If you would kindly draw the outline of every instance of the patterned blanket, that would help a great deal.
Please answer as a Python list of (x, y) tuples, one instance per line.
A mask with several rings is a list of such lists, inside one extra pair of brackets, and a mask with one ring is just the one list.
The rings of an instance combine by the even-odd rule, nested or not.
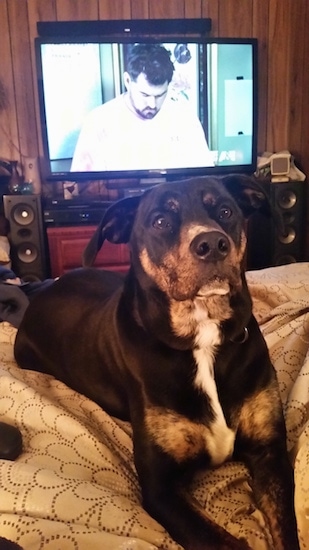
[[(140, 491), (133, 460), (131, 425), (112, 418), (91, 401), (47, 375), (18, 369), (13, 357), (13, 345), (16, 329), (4, 321), (0, 326), (0, 420), (17, 425), (23, 435), (23, 452), (15, 462), (0, 460), (0, 535), (18, 543), (25, 550), (157, 550), (175, 550), (180, 548), (157, 523), (142, 509)], [(288, 444), (295, 470), (296, 491), (295, 500), (302, 550), (309, 550), (309, 263), (301, 263), (246, 273), (254, 304), (254, 310), (264, 334), (278, 375), (288, 430)], [(262, 515), (255, 506), (250, 486), (250, 476), (242, 463), (226, 463), (218, 469), (198, 474), (191, 488), (196, 497), (214, 519), (232, 533), (246, 538), (254, 550), (275, 550)]]

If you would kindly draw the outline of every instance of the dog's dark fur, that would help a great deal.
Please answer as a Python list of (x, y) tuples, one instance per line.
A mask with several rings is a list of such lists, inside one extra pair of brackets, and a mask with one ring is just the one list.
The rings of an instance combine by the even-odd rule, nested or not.
[(256, 502), (267, 518), (276, 550), (295, 550), (299, 549), (293, 503), (293, 476), (286, 449), (286, 433), (276, 378), (263, 337), (253, 315), (244, 273), (246, 239), (244, 218), (257, 207), (267, 209), (267, 200), (255, 182), (244, 177), (233, 176), (220, 179), (205, 178), (162, 184), (137, 197), (121, 200), (108, 210), (85, 253), (85, 265), (91, 264), (104, 239), (119, 243), (130, 242), (131, 268), (124, 281), (115, 274), (82, 268), (65, 275), (34, 299), (27, 311), (17, 336), (15, 352), (20, 367), (48, 372), (98, 403), (112, 415), (132, 420), (135, 462), (141, 486), (144, 506), (186, 550), (237, 550), (250, 548), (245, 541), (236, 539), (208, 518), (206, 513), (188, 494), (185, 484), (198, 466), (217, 466), (231, 457), (244, 461), (249, 468)]

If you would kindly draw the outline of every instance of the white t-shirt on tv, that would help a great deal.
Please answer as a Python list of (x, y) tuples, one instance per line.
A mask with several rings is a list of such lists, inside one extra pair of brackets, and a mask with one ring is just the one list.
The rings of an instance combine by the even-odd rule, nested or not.
[(166, 98), (160, 110), (154, 118), (146, 120), (140, 118), (126, 106), (123, 94), (90, 111), (85, 121), (78, 139), (71, 166), (71, 171), (107, 171), (165, 169), (208, 166), (214, 165), (205, 137), (203, 128), (197, 116), (186, 99), (178, 100), (170, 96)]

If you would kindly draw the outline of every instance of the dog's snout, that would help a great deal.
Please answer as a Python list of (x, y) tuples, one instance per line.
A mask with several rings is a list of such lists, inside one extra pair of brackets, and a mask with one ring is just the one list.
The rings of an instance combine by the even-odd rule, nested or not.
[(192, 241), (190, 245), (190, 249), (194, 256), (200, 259), (205, 260), (215, 261), (222, 260), (227, 256), (230, 250), (230, 244), (228, 239), (222, 232), (218, 231), (212, 231), (210, 232), (203, 232), (196, 236)]

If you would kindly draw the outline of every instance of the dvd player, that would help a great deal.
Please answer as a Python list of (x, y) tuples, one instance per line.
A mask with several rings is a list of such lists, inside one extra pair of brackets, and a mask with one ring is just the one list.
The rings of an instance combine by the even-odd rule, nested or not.
[(111, 201), (92, 199), (87, 200), (83, 199), (72, 199), (68, 200), (62, 199), (46, 199), (43, 208), (43, 217), (44, 221), (47, 226), (59, 226), (92, 225), (97, 225), (100, 221), (104, 213), (113, 203), (113, 201)]

